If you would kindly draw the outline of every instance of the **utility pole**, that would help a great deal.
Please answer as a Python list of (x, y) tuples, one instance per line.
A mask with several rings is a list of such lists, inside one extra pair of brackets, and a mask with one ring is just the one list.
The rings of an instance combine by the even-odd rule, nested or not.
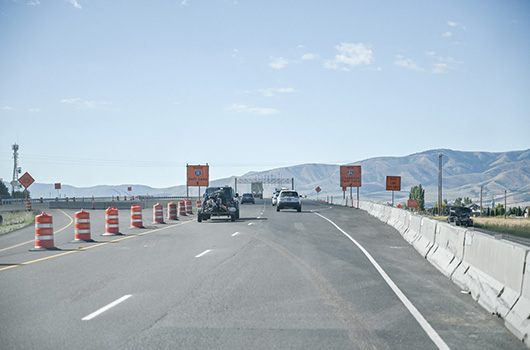
[(484, 186), (480, 186), (480, 217), (482, 217), (482, 191), (484, 188)]
[(18, 175), (21, 171), (21, 170), (18, 165), (18, 153), (19, 147), (20, 146), (15, 143), (12, 147), (13, 153), (14, 165), (13, 172), (13, 176), (11, 184), (12, 186), (12, 193), (14, 193), (15, 188), (19, 188), (18, 179)]
[(438, 195), (438, 202), (439, 208), (438, 212), (439, 216), (442, 216), (442, 171), (442, 158), (443, 154), (439, 154), (439, 168)]
[(505, 190), (504, 203), (504, 217), (506, 220), (507, 216), (507, 190)]

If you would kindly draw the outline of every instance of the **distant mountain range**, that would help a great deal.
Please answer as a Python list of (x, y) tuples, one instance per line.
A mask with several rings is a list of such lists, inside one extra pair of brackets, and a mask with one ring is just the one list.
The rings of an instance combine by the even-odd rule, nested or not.
[[(395, 203), (405, 202), (412, 187), (421, 184), (425, 191), (426, 203), (432, 205), (438, 198), (438, 170), (439, 154), (443, 154), (443, 198), (451, 202), (458, 197), (470, 197), (473, 201), (479, 203), (481, 185), (483, 187), (483, 206), (491, 205), (492, 201), (503, 204), (506, 189), (508, 206), (530, 206), (530, 150), (505, 152), (501, 153), (455, 151), (447, 149), (437, 149), (400, 157), (380, 157), (368, 159), (345, 165), (360, 165), (362, 169), (362, 186), (360, 190), (360, 198), (386, 203), (391, 201), (392, 195), (386, 191), (386, 176), (401, 176), (401, 192), (395, 192)], [(323, 189), (318, 195), (321, 200), (330, 196), (342, 199), (342, 191), (340, 187), (340, 166), (328, 164), (304, 164), (256, 172), (250, 172), (239, 178), (261, 178), (274, 177), (293, 178), (296, 189), (302, 194), (312, 198), (317, 198), (316, 187)], [(101, 186), (78, 188), (62, 184), (61, 196), (78, 197), (103, 197), (131, 195), (178, 196), (186, 196), (186, 185), (163, 188), (154, 188), (142, 185)], [(43, 184), (35, 183), (29, 188), (33, 198), (55, 196), (56, 192), (53, 188), (53, 184)], [(235, 176), (228, 178), (209, 181), (212, 186), (234, 185)], [(238, 193), (250, 192), (250, 185), (238, 184)], [(273, 192), (274, 186), (265, 186), (266, 197)], [(190, 195), (197, 196), (197, 188), (190, 188)], [(127, 186), (132, 186), (132, 193), (127, 192)], [(356, 188), (352, 194), (356, 197)]]

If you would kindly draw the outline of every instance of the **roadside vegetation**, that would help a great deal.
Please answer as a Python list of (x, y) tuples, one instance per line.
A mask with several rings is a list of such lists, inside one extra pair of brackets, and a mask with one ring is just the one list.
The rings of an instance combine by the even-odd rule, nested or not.
[(508, 218), (504, 219), (504, 217), (478, 217), (474, 219), (474, 227), (484, 229), (497, 232), (515, 235), (523, 237), (530, 238), (530, 218)]
[(0, 225), (0, 235), (22, 228), (31, 224), (34, 222), (35, 215), (33, 211), (28, 212), (22, 211), (16, 212), (4, 212), (0, 213), (3, 219)]

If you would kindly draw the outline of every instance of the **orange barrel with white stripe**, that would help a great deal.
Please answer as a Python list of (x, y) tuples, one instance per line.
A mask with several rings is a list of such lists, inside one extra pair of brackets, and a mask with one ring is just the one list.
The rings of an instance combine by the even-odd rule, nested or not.
[(30, 201), (28, 201), (30, 200), (26, 201), (26, 211), (30, 211), (32, 210), (32, 206)]
[(177, 205), (173, 202), (169, 202), (167, 208), (168, 216), (168, 220), (178, 220), (177, 213)]
[(196, 206), (197, 212), (201, 209), (202, 205), (202, 201), (201, 200), (197, 200), (196, 202)]
[(132, 206), (131, 204), (131, 227), (143, 227), (142, 208), (142, 206), (137, 204), (133, 204)]
[(75, 213), (75, 232), (74, 241), (83, 241), (94, 242), (91, 238), (90, 219), (90, 213), (86, 211), (82, 210)]
[(186, 216), (187, 214), (185, 203), (184, 201), (179, 201), (178, 204), (178, 210), (179, 216)]
[(105, 231), (104, 236), (111, 235), (115, 235), (119, 234), (119, 222), (118, 209), (114, 207), (109, 207), (105, 212), (106, 215), (105, 220)]
[(163, 211), (163, 207), (161, 204), (157, 203), (153, 206), (153, 222), (156, 223), (164, 223)]
[(54, 245), (53, 222), (53, 217), (43, 212), (42, 214), (35, 217), (35, 249), (57, 249)]
[(190, 215), (194, 212), (192, 212), (192, 207), (191, 200), (187, 199), (185, 201), (186, 213)]

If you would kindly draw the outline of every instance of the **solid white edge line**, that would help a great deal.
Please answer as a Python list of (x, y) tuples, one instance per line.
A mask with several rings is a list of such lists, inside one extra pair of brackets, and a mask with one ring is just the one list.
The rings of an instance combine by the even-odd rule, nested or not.
[(211, 249), (209, 249), (195, 256), (197, 258), (199, 258), (205, 255), (211, 251)]
[(448, 346), (435, 330), (404, 294), (383, 269), (363, 246), (361, 245), (353, 238), (332, 221), (326, 217), (318, 213), (314, 213), (331, 223), (336, 228), (353, 242), (363, 253), (369, 260), (390, 287), (420, 325), (435, 344), (440, 350), (451, 350)]
[(103, 307), (89, 315), (81, 319), (84, 321), (87, 321), (92, 319), (106, 311), (124, 301), (132, 296), (133, 295), (125, 295), (117, 300)]
[(236, 232), (231, 235), (233, 237), (239, 234), (241, 232)]

